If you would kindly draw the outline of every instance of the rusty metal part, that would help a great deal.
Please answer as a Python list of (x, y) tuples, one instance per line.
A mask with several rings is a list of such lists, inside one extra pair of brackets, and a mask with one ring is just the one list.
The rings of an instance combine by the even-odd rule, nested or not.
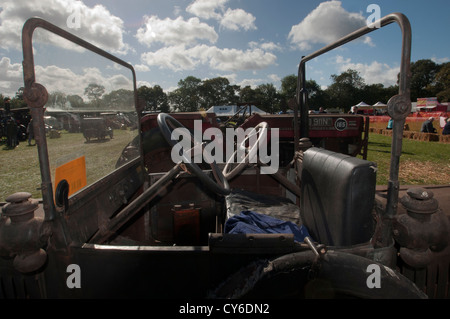
[(24, 88), (24, 99), (28, 106), (30, 107), (34, 107), (38, 108), (42, 107), (47, 103), (48, 99), (48, 93), (45, 87), (42, 85), (38, 83), (32, 83), (32, 84)]
[(90, 239), (89, 243), (100, 244), (109, 239), (119, 229), (147, 204), (161, 192), (164, 191), (166, 185), (179, 175), (182, 170), (180, 162), (157, 181), (153, 184), (138, 197), (121, 210), (114, 218), (110, 219), (100, 227), (97, 233)]
[[(400, 157), (402, 148), (402, 141), (404, 122), (411, 109), (410, 94), (410, 81), (411, 75), (410, 71), (411, 43), (412, 36), (410, 23), (406, 16), (400, 13), (392, 13), (380, 19), (377, 23), (381, 28), (395, 22), (399, 25), (402, 33), (402, 40), (401, 61), (399, 77), (399, 93), (388, 101), (389, 114), (394, 118), (392, 146), (391, 151), (390, 173), (388, 185), (388, 193), (386, 211), (383, 217), (386, 222), (386, 227), (390, 229), (385, 233), (387, 235), (381, 240), (385, 245), (389, 245), (392, 239), (390, 230), (391, 226), (390, 221), (397, 213), (399, 186), (398, 178)], [(362, 36), (374, 31), (378, 29), (370, 25), (361, 28), (333, 43), (301, 59), (298, 71), (297, 96), (294, 108), (294, 130), (296, 134), (294, 137), (295, 152), (298, 150), (298, 128), (297, 115), (300, 107), (301, 117), (300, 115), (301, 137), (308, 137), (308, 115), (305, 66), (306, 62)]]
[(409, 265), (416, 268), (425, 267), (439, 257), (448, 254), (450, 251), (449, 243), (450, 223), (446, 215), (439, 208), (438, 203), (431, 191), (421, 188), (413, 188), (408, 190), (406, 195), (401, 198), (401, 202), (407, 211), (407, 214), (402, 214), (396, 217), (393, 221), (393, 232), (395, 240), (400, 244), (400, 257)]
[(45, 263), (47, 259), (47, 253), (41, 248), (48, 237), (48, 233), (43, 229), (44, 223), (42, 219), (34, 216), (34, 212), (38, 207), (38, 202), (35, 200), (31, 200), (31, 193), (20, 192), (9, 196), (6, 200), (8, 202), (2, 209), (3, 212), (0, 224), (0, 256), (14, 257), (13, 265), (19, 272), (27, 273), (35, 271), (41, 268)]
[[(301, 137), (308, 137), (308, 109), (305, 104), (307, 100), (307, 96), (305, 70), (305, 66), (306, 62), (315, 58), (325, 53), (341, 46), (349, 42), (378, 29), (371, 26), (365, 26), (353, 32), (333, 43), (322, 48), (307, 56), (303, 56), (299, 64), (296, 102), (294, 106), (294, 118), (297, 120), (298, 108), (300, 108), (301, 115), (300, 119), (301, 123)], [(399, 88), (399, 95), (405, 98), (401, 100), (406, 102), (411, 109), (409, 98), (410, 88), (409, 90), (410, 80), (410, 63), (411, 41), (411, 29), (409, 21), (402, 13), (392, 13), (380, 19), (377, 24), (380, 28), (395, 22), (400, 26), (402, 33), (402, 56), (400, 69)], [(298, 122), (294, 120), (294, 131), (298, 132)], [(294, 142), (297, 148), (298, 134)], [(401, 106), (399, 109), (406, 111)], [(409, 113), (404, 112), (406, 117)]]
[(435, 213), (438, 209), (439, 205), (438, 201), (434, 197), (433, 191), (418, 187), (416, 188), (412, 188), (407, 191), (407, 196), (403, 196), (400, 201), (410, 215), (413, 214), (418, 217), (421, 216), (415, 214), (421, 214), (425, 216)]
[(309, 138), (305, 137), (301, 138), (300, 137), (299, 144), (299, 150), (304, 152), (305, 151), (313, 146), (311, 140)]
[(133, 77), (134, 95), (134, 101), (138, 112), (138, 117), (142, 116), (138, 104), (136, 85), (136, 76), (133, 66), (84, 40), (44, 20), (40, 18), (30, 18), (25, 23), (22, 30), (23, 64), (24, 86), (24, 98), (31, 110), (31, 114), (34, 121), (33, 126), (38, 152), (42, 182), (41, 187), (45, 216), (46, 221), (55, 219), (57, 212), (54, 202), (53, 195), (53, 191), (45, 132), (45, 125), (43, 117), (45, 104), (48, 98), (48, 92), (42, 85), (35, 82), (35, 70), (32, 39), (33, 35), (35, 29), (40, 28), (44, 29), (95, 53), (129, 69)]
[(310, 237), (306, 236), (304, 239), (305, 242), (312, 251), (317, 258), (321, 258), (327, 251), (326, 245), (320, 244), (316, 246)]

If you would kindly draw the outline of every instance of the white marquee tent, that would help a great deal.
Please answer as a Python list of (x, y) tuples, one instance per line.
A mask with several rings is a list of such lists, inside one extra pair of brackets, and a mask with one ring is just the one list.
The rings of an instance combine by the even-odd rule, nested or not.
[(381, 102), (378, 102), (374, 104), (373, 107), (382, 109), (387, 107), (387, 105)]

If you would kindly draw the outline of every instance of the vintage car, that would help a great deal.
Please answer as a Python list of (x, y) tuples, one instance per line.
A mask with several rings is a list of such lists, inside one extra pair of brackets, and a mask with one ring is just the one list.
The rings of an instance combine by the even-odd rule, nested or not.
[(87, 117), (82, 119), (81, 124), (81, 130), (87, 142), (89, 142), (92, 138), (96, 138), (98, 140), (105, 140), (108, 135), (112, 140), (113, 136), (113, 132), (112, 128), (108, 127), (105, 118), (97, 117)]
[[(402, 29), (402, 55), (398, 94), (389, 100), (389, 113), (394, 120), (390, 179), (385, 202), (376, 197), (376, 163), (313, 145), (309, 137), (309, 122), (304, 73), (306, 62), (321, 54), (377, 29), (365, 27), (300, 60), (297, 102), (291, 119), (292, 151), (276, 155), (280, 130), (274, 129), (262, 118), (248, 124), (244, 139), (231, 142), (231, 149), (221, 154), (227, 161), (220, 162), (220, 149), (230, 145), (218, 138), (221, 132), (213, 114), (189, 113), (143, 115), (137, 96), (135, 71), (131, 65), (66, 31), (40, 18), (30, 18), (23, 27), (24, 95), (32, 114), (38, 154), (41, 198), (31, 197), (31, 190), (19, 189), (5, 199), (0, 220), (0, 297), (5, 298), (256, 298), (448, 298), (449, 222), (432, 193), (426, 189), (412, 188), (400, 199), (398, 178), (403, 122), (410, 110), (409, 79), (411, 32), (408, 18), (396, 12), (381, 19), (381, 27), (396, 22)], [(118, 90), (110, 80), (118, 76), (128, 79), (128, 90), (133, 93), (134, 105), (123, 103), (110, 111), (127, 113), (139, 129), (119, 130), (107, 145), (84, 143), (78, 133), (67, 133), (58, 141), (45, 139), (44, 111), (51, 84), (41, 83), (38, 65), (45, 65), (45, 58), (38, 55), (50, 51), (39, 47), (33, 53), (32, 36), (36, 32), (53, 33), (66, 41), (60, 49), (52, 46), (51, 51), (67, 53), (67, 41), (83, 48), (69, 53), (84, 55), (79, 63), (91, 62), (102, 73), (107, 90)], [(413, 272), (428, 272), (426, 287), (403, 274), (406, 267)], [(408, 210), (406, 214), (398, 214), (399, 202)], [(265, 154), (257, 146), (271, 145)], [(70, 143), (66, 149), (60, 142), (65, 139)], [(94, 104), (83, 107), (99, 108)], [(444, 269), (438, 276), (436, 269)]]

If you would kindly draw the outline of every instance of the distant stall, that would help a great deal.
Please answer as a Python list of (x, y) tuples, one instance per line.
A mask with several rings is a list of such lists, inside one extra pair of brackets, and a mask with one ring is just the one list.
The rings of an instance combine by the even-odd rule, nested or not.
[(374, 107), (362, 101), (361, 102), (351, 108), (353, 110), (357, 108), (357, 114), (370, 115), (374, 115), (375, 112)]
[(447, 112), (448, 110), (448, 104), (444, 104), (440, 103), (437, 99), (437, 97), (431, 97), (429, 98), (418, 98), (417, 101), (416, 107), (416, 111), (421, 112)]

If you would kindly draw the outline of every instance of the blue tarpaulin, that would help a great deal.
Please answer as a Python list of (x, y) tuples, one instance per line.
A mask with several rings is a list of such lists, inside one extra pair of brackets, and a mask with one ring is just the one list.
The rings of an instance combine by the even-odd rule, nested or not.
[(236, 234), (249, 234), (253, 233), (274, 234), (294, 234), (294, 239), (299, 242), (303, 242), (306, 236), (310, 236), (305, 226), (298, 226), (297, 224), (268, 216), (251, 211), (243, 211), (238, 215), (236, 215), (228, 219), (225, 224), (225, 233)]

